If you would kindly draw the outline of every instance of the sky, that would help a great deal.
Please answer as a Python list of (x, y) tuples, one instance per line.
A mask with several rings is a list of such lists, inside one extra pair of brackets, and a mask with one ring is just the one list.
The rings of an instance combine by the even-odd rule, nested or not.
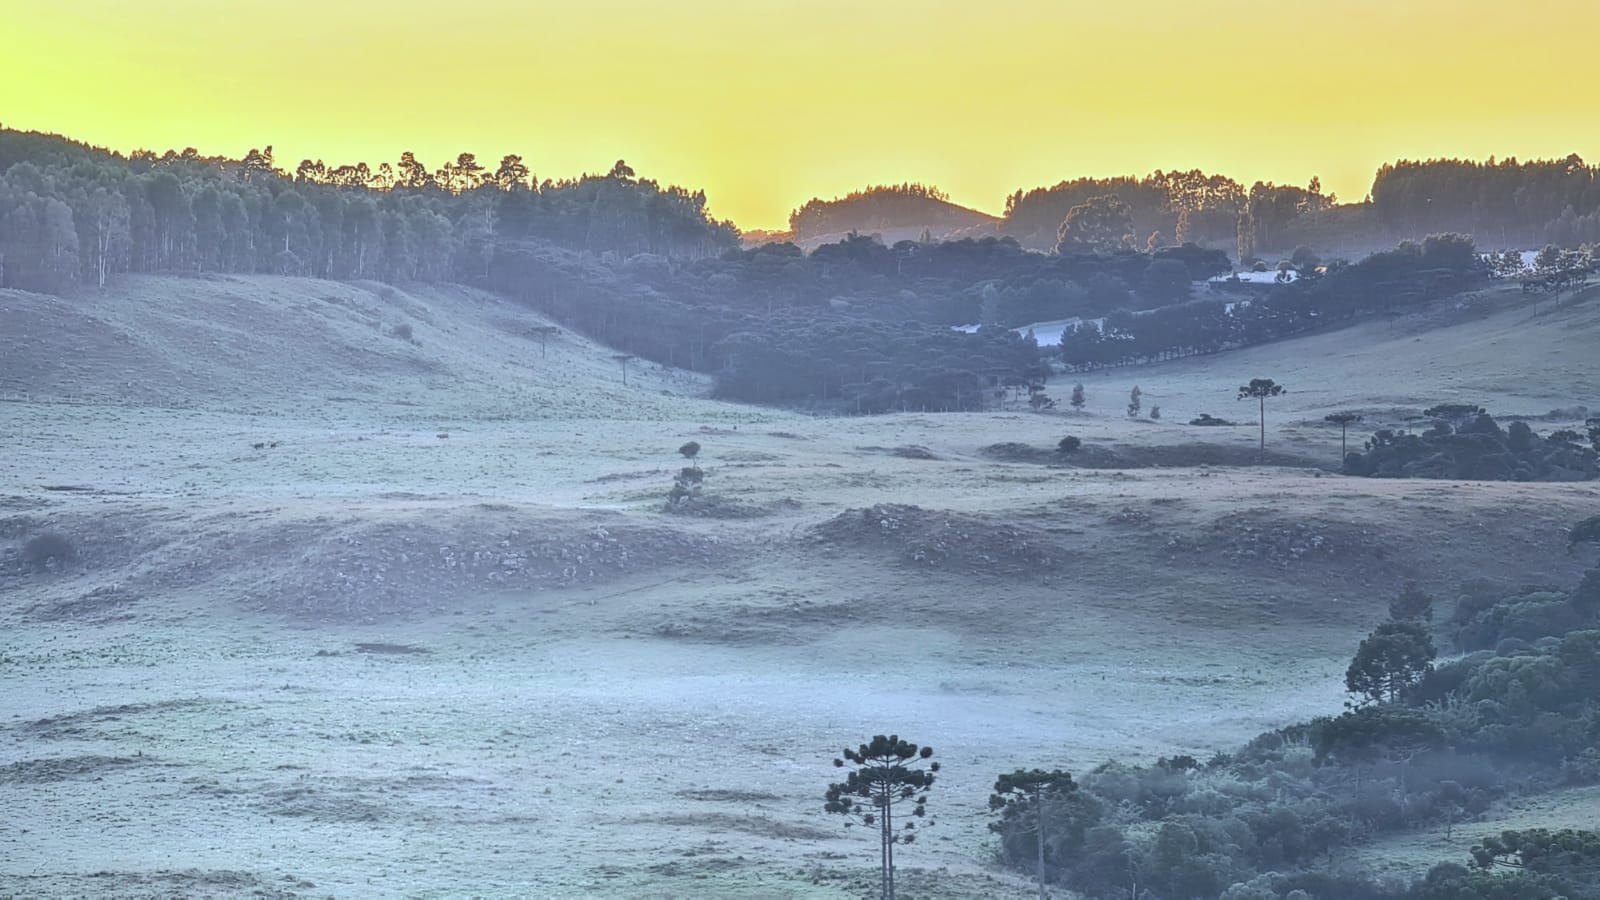
[(251, 4), (214, 0), (62, 0), (6, 19), (7, 49), (0, 57), (0, 125), (52, 132), (119, 150), (185, 148), (234, 157), (271, 143), (280, 169), (310, 158), (339, 163), (394, 161), (407, 149), (433, 168), (464, 150), (489, 163), (518, 152), (541, 179), (607, 171), (620, 157), (644, 177), (706, 190), (713, 213), (749, 228), (784, 228), (789, 211), (814, 196), (833, 197), (870, 183), (935, 183), (959, 203), (998, 213), (1011, 192), (1078, 177), (1199, 168), (1238, 178), (1304, 185), (1314, 174), (1343, 200), (1361, 200), (1385, 160), (1445, 156), (1600, 157), (1600, 127), (1587, 70), (1600, 29), (1600, 4), (1590, 0), (1530, 0), (1512, 5), (1484, 0), (982, 0), (650, 0), (418, 2), (411, 0), (273, 0)]

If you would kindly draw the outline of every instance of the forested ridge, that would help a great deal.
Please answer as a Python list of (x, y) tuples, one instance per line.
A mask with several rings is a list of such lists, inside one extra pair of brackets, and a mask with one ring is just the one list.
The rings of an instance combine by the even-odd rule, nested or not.
[[(645, 180), (620, 160), (605, 174), (542, 182), (520, 156), (507, 155), (491, 168), (466, 152), (433, 169), (407, 152), (395, 163), (335, 165), (304, 159), (290, 172), (276, 163), (268, 147), (236, 159), (202, 156), (194, 150), (117, 154), (51, 135), (0, 130), (0, 286), (64, 294), (129, 272), (264, 273), (392, 282), (454, 280), (500, 291), (626, 353), (715, 375), (721, 397), (839, 411), (981, 409), (1003, 390), (1040, 381), (1052, 363), (1082, 369), (1215, 351), (1274, 339), (1362, 316), (1390, 314), (1477, 286), (1492, 274), (1468, 236), (1444, 233), (1347, 263), (1297, 247), (1291, 258), (1299, 280), (1270, 285), (1204, 282), (1233, 270), (1228, 234), (1247, 252), (1279, 244), (1340, 209), (1319, 187), (1252, 186), (1196, 171), (1117, 179), (1082, 179), (1011, 196), (999, 238), (881, 242), (855, 233), (807, 253), (787, 242), (741, 249), (736, 227), (711, 216), (704, 193)], [(1370, 215), (1416, 227), (1501, 222), (1500, 234), (1523, 236), (1564, 222), (1575, 242), (1600, 205), (1594, 170), (1575, 158), (1552, 163), (1401, 163), (1380, 172)], [(932, 186), (874, 187), (835, 201), (810, 203), (795, 212), (796, 227), (832, 228), (836, 216), (912, 206), (957, 210)], [(1075, 319), (1058, 346), (1039, 347), (1010, 330), (1030, 323)], [(1597, 265), (1591, 252), (1562, 254), (1554, 289), (1579, 285)], [(1480, 199), (1435, 203), (1442, 194)], [(1505, 210), (1483, 198), (1510, 198)]]

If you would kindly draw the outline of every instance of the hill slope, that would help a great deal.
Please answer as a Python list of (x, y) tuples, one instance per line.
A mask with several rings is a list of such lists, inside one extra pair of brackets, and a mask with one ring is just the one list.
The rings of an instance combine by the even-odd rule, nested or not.
[(103, 402), (129, 405), (310, 411), (358, 402), (374, 414), (426, 408), (436, 417), (595, 418), (650, 418), (724, 415), (734, 408), (699, 400), (708, 386), (704, 378), (640, 361), (629, 362), (626, 387), (615, 351), (556, 327), (543, 317), (493, 294), (451, 285), (424, 285), (403, 289), (370, 282), (350, 283), (286, 277), (284, 276), (130, 276), (104, 291), (87, 291), (69, 298), (0, 289), (0, 397)]

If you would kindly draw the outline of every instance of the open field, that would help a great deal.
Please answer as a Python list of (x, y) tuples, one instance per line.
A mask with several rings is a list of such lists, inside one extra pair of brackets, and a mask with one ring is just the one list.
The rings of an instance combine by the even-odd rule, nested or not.
[[(1206, 755), (1303, 716), (1339, 710), (1344, 666), (1393, 593), (1412, 578), (1446, 594), (1465, 579), (1569, 585), (1587, 560), (1566, 553), (1561, 530), (1600, 505), (1597, 485), (1379, 481), (1333, 475), (1339, 436), (1320, 417), (1350, 407), (1384, 425), (1438, 401), (1479, 401), (1495, 412), (1533, 415), (1597, 399), (1600, 302), (1533, 315), (1498, 293), (1466, 307), (1218, 356), (1084, 377), (1089, 411), (817, 419), (705, 400), (706, 380), (634, 361), (626, 384), (611, 351), (563, 333), (540, 352), (537, 317), (494, 297), (460, 289), (414, 291), (276, 278), (145, 279), (70, 300), (0, 292), (0, 658), (9, 704), (0, 726), (0, 894), (130, 896), (284, 895), (852, 897), (866, 892), (877, 872), (870, 838), (821, 813), (838, 748), (890, 730), (935, 747), (946, 768), (929, 807), (938, 825), (900, 856), (907, 895), (1025, 896), (1029, 882), (994, 867), (983, 804), (996, 773), (1024, 765), (1084, 769), (1112, 756)], [(698, 440), (714, 516), (667, 515), (662, 502), (686, 440)], [(18, 575), (13, 555), (29, 535), (66, 534), (78, 553), (60, 572)], [(1254, 406), (1232, 398), (1249, 377), (1274, 377), (1292, 391), (1268, 405), (1269, 463), (1257, 466)], [(1047, 451), (1069, 430), (1122, 467), (1056, 466)], [(1134, 383), (1165, 417), (1131, 422), (1120, 412)], [(1186, 427), (1201, 411), (1243, 422), (1239, 428)], [(1075, 378), (1049, 385), (1062, 402)]]

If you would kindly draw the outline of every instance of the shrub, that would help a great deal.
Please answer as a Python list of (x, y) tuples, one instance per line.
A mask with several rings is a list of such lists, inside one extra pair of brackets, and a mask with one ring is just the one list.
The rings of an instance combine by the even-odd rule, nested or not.
[(689, 441), (678, 448), (678, 452), (687, 459), (694, 459), (701, 450), (701, 445), (695, 441)]
[(24, 570), (41, 571), (57, 568), (65, 564), (76, 556), (75, 547), (68, 538), (58, 532), (45, 532), (30, 538), (21, 548), (21, 560)]
[(1058, 452), (1065, 454), (1070, 454), (1080, 449), (1082, 442), (1080, 438), (1069, 435), (1061, 439), (1058, 443)]
[(389, 332), (390, 336), (409, 343), (415, 343), (413, 329), (409, 323), (401, 323), (390, 327)]

